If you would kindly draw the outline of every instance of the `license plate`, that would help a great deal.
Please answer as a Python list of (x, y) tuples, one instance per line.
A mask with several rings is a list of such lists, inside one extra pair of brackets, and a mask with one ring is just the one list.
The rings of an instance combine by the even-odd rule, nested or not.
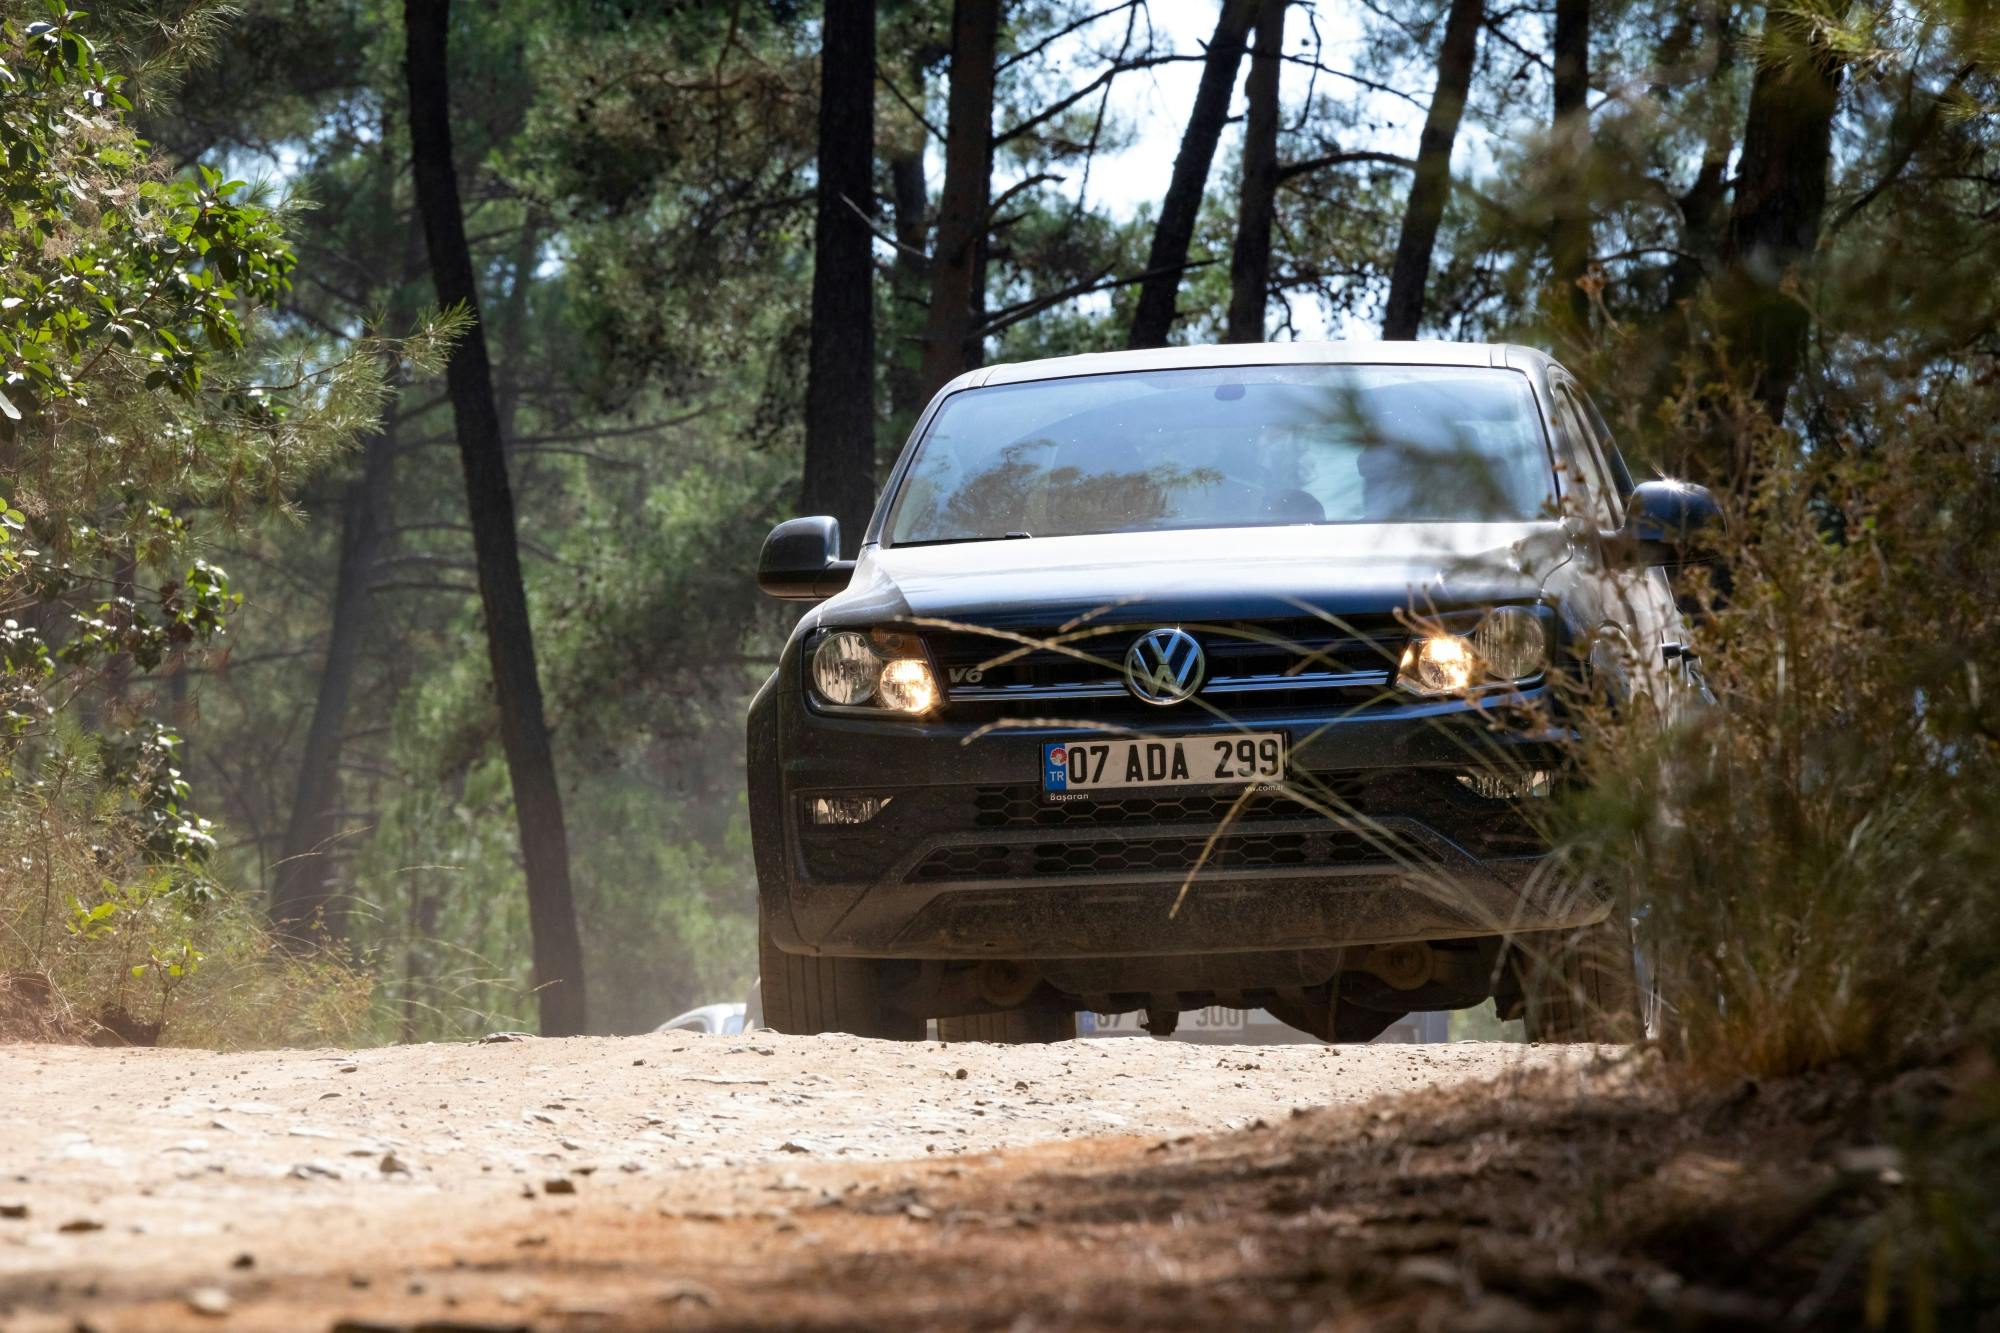
[(1043, 790), (1050, 794), (1117, 789), (1191, 785), (1240, 785), (1281, 781), (1285, 778), (1286, 734), (1281, 732), (1252, 732), (1218, 736), (1111, 739), (1081, 738), (1044, 744)]

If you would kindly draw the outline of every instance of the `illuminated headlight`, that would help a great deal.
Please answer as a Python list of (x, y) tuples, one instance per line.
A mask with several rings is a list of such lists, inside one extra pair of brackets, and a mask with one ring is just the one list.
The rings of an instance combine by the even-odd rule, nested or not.
[(1469, 635), (1438, 631), (1425, 634), (1409, 642), (1399, 666), (1398, 685), (1424, 696), (1450, 696), (1487, 684), (1511, 684), (1531, 679), (1545, 672), (1548, 660), (1546, 634), (1541, 620), (1526, 607), (1503, 607), (1490, 612)]
[(887, 712), (918, 714), (930, 712), (940, 699), (935, 680), (916, 640), (912, 636), (879, 632), (872, 635), (851, 631), (840, 631), (827, 635), (812, 652), (810, 675), (815, 696), (824, 704), (845, 708), (873, 705)]
[(1412, 641), (1406, 649), (1400, 665), (1399, 681), (1404, 687), (1424, 695), (1450, 695), (1464, 692), (1471, 685), (1474, 663), (1472, 651), (1466, 639), (1456, 634), (1434, 634)]
[(878, 686), (880, 701), (883, 707), (902, 712), (921, 713), (929, 711), (937, 701), (937, 691), (929, 667), (924, 661), (915, 659), (899, 659), (886, 662), (882, 668)]

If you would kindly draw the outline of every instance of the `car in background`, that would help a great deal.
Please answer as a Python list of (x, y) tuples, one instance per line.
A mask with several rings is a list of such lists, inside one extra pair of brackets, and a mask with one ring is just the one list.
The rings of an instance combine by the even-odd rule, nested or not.
[(746, 1005), (742, 1003), (719, 1002), (702, 1006), (671, 1018), (654, 1030), (655, 1032), (688, 1031), (711, 1035), (739, 1035), (746, 1030)]

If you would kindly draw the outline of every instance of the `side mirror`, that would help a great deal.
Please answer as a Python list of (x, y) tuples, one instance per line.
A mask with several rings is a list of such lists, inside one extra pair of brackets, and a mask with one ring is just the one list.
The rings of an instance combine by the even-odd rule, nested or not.
[(1629, 501), (1625, 526), (1619, 541), (1631, 563), (1641, 567), (1678, 567), (1707, 563), (1715, 558), (1712, 537), (1721, 530), (1721, 510), (1706, 487), (1669, 480), (1653, 480), (1636, 485)]
[(827, 515), (789, 520), (773, 528), (761, 551), (757, 576), (760, 589), (768, 595), (785, 600), (821, 601), (847, 588), (856, 562), (840, 559), (840, 537), (838, 520)]

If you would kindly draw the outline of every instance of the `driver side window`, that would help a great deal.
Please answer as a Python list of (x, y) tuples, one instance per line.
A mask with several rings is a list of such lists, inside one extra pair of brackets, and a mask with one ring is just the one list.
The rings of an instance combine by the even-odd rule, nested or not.
[(1552, 381), (1551, 389), (1556, 407), (1556, 423), (1561, 440), (1563, 457), (1581, 514), (1602, 529), (1618, 527), (1614, 489), (1604, 468), (1582, 410), (1571, 387), (1564, 381)]

